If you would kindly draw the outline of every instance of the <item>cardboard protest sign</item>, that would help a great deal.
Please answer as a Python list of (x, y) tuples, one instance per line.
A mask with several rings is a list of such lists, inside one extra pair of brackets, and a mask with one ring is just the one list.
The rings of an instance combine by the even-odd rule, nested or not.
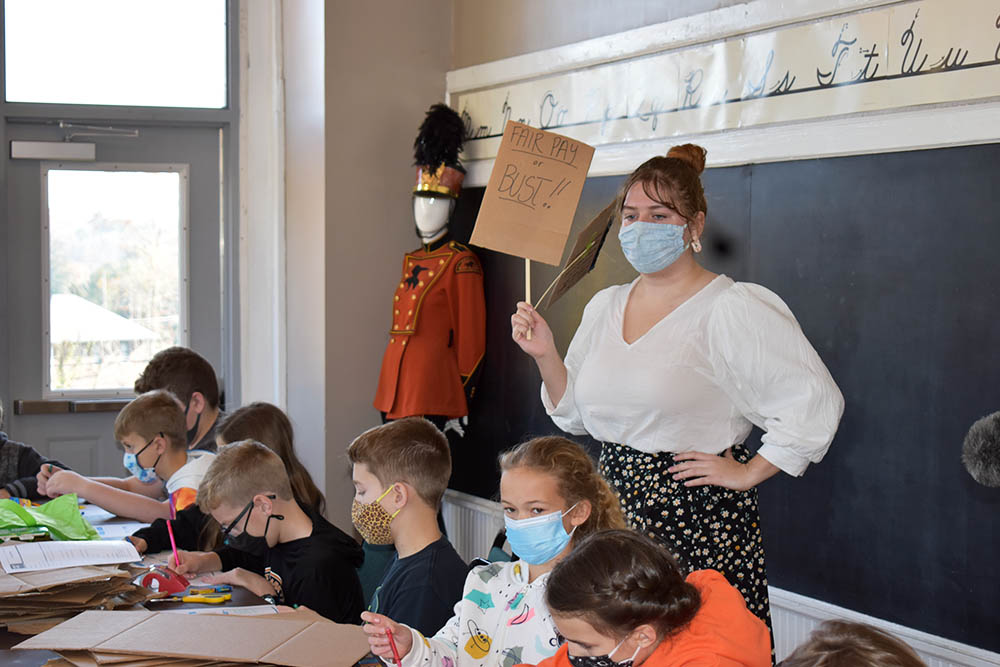
[(579, 141), (508, 120), (470, 242), (475, 245), (552, 265), (559, 264), (595, 148)]
[(593, 269), (617, 213), (616, 207), (617, 201), (613, 201), (594, 217), (578, 235), (565, 266), (545, 291), (536, 304), (539, 309), (544, 309), (549, 307)]

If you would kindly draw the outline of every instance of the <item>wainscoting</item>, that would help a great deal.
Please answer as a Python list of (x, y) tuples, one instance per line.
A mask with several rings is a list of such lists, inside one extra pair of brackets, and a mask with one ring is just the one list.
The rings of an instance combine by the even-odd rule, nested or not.
[[(770, 586), (769, 592), (777, 658), (782, 660), (800, 643), (806, 639), (811, 631), (824, 620), (839, 619), (868, 623), (891, 633), (910, 644), (931, 667), (980, 667), (1000, 665), (1000, 655), (955, 642)], [(478, 556), (486, 555), (497, 533), (503, 526), (503, 517), (499, 504), (449, 489), (444, 498), (443, 514), (449, 537), (459, 554), (467, 561)]]

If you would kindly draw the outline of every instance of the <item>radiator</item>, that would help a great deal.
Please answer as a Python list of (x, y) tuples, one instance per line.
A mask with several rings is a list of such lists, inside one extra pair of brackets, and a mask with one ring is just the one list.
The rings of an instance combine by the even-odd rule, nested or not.
[[(929, 667), (975, 667), (1000, 666), (1000, 655), (956, 642), (773, 587), (769, 587), (769, 591), (777, 659), (781, 660), (806, 639), (812, 630), (824, 620), (836, 619), (866, 623), (887, 631), (906, 642), (916, 650)], [(487, 554), (497, 533), (504, 526), (500, 504), (449, 489), (444, 495), (443, 514), (449, 538), (461, 557), (467, 561)]]

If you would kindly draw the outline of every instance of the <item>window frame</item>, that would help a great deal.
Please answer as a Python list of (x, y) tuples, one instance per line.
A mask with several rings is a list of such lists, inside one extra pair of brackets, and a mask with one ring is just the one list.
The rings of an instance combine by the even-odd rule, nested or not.
[[(25, 125), (51, 126), (61, 120), (98, 125), (152, 126), (177, 128), (206, 127), (219, 128), (223, 169), (219, 184), (222, 195), (220, 214), (220, 252), (222, 264), (218, 279), (221, 303), (221, 326), (215, 334), (221, 345), (218, 357), (211, 356), (228, 404), (241, 405), (242, 374), (240, 363), (241, 355), (240, 248), (240, 187), (239, 182), (241, 117), (240, 106), (246, 92), (243, 86), (240, 54), (244, 51), (246, 0), (227, 0), (227, 105), (221, 109), (165, 107), (137, 107), (106, 105), (76, 105), (45, 103), (5, 102), (5, 67), (0, 66), (0, 139), (6, 147), (10, 139), (9, 125)], [(47, 358), (41, 369), (28, 371), (25, 365), (0, 364), (0, 394), (4, 399), (30, 401), (40, 399), (44, 383), (41, 373), (49, 364)], [(24, 328), (0, 327), (0, 351), (9, 356), (18, 338), (25, 335)], [(7, 310), (14, 304), (7, 299), (12, 289), (12, 277), (4, 273), (0, 278), (0, 304)], [(0, 207), (0, 242), (6, 242), (11, 221), (9, 207)], [(0, 160), (0, 183), (8, 183), (8, 160)], [(0, 0), (0, 43), (3, 39), (5, 4)], [(14, 409), (9, 409), (6, 422), (12, 429), (17, 418)], [(66, 400), (44, 401), (51, 405), (45, 412), (59, 411), (54, 408)], [(41, 326), (40, 316), (27, 312), (34, 326)], [(193, 338), (204, 337), (195, 326)], [(40, 197), (40, 193), (31, 192), (30, 197)]]
[(53, 170), (70, 171), (100, 171), (178, 173), (180, 177), (179, 208), (179, 299), (179, 340), (176, 345), (188, 346), (190, 338), (190, 324), (189, 320), (190, 294), (189, 240), (190, 232), (189, 209), (189, 165), (180, 163), (72, 162), (44, 161), (40, 163), (41, 203), (40, 214), (41, 236), (42, 334), (42, 398), (46, 400), (55, 399), (101, 399), (131, 397), (135, 394), (132, 387), (89, 389), (53, 389), (51, 374), (51, 342), (50, 319), (51, 291), (50, 236), (48, 198), (48, 173)]

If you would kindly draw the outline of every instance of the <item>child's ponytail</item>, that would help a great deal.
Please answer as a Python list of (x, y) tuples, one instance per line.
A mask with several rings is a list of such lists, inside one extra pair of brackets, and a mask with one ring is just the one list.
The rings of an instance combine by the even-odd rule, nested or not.
[(625, 528), (625, 523), (618, 497), (598, 471), (592, 460), (579, 444), (559, 436), (545, 436), (529, 440), (502, 454), (499, 459), (501, 471), (505, 472), (514, 468), (525, 467), (542, 471), (554, 477), (557, 481), (560, 494), (570, 507), (583, 499), (591, 504), (591, 513), (588, 519), (576, 529), (573, 538), (576, 543), (588, 535), (604, 530)]
[(701, 604), (699, 591), (685, 580), (671, 555), (662, 547), (647, 537), (629, 530), (613, 530), (595, 534), (581, 543), (552, 570), (546, 589), (547, 606), (554, 614), (581, 617), (603, 635), (623, 638), (640, 625), (649, 624), (656, 628), (660, 640), (667, 638), (684, 627), (693, 619)]

